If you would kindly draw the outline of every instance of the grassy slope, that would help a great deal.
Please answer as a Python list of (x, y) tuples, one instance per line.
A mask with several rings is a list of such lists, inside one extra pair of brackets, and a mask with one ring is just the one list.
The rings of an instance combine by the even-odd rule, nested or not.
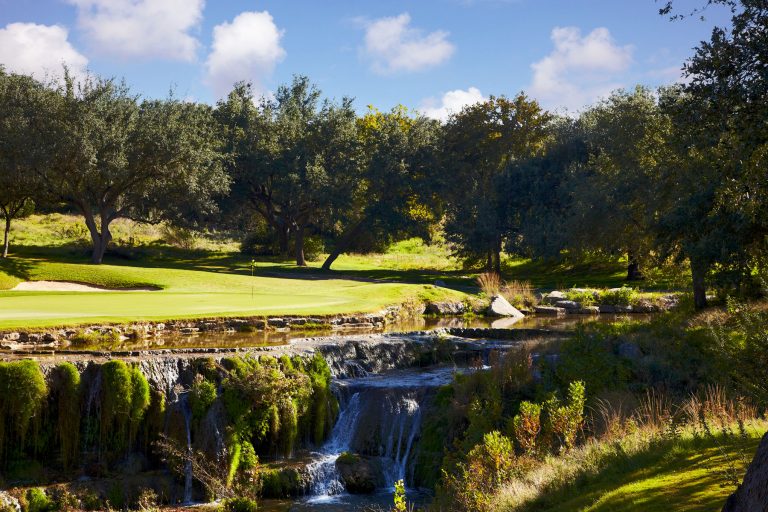
[(629, 512), (712, 511), (720, 510), (729, 494), (735, 490), (735, 486), (729, 483), (724, 473), (730, 467), (738, 479), (742, 479), (748, 463), (751, 459), (766, 428), (764, 421), (747, 428), (748, 438), (726, 440), (720, 434), (714, 439), (695, 439), (686, 433), (680, 440), (657, 443), (638, 453), (614, 459), (597, 474), (583, 477), (576, 484), (549, 492), (537, 502), (521, 510), (527, 511), (552, 512), (602, 512), (625, 511)]

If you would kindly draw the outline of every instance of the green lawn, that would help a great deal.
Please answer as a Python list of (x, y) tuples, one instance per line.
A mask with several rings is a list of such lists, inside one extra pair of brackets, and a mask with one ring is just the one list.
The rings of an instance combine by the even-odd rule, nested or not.
[[(86, 293), (0, 291), (0, 328), (39, 327), (85, 323), (223, 316), (353, 313), (373, 311), (412, 297), (446, 297), (463, 298), (465, 293), (477, 293), (475, 280), (478, 270), (464, 270), (445, 244), (427, 245), (419, 239), (406, 240), (392, 245), (385, 254), (343, 255), (335, 262), (332, 272), (320, 270), (321, 259), (309, 262), (308, 268), (297, 268), (292, 262), (275, 258), (259, 258), (255, 265), (255, 277), (251, 277), (250, 258), (237, 252), (237, 241), (216, 235), (196, 236), (191, 246), (177, 247), (190, 241), (165, 228), (138, 224), (123, 220), (114, 223), (115, 249), (100, 266), (89, 265), (89, 241), (81, 219), (74, 215), (35, 215), (16, 222), (12, 234), (11, 257), (0, 261), (0, 290), (9, 290), (21, 281), (38, 280), (72, 281), (114, 288), (149, 286), (161, 289), (153, 292), (130, 292)], [(528, 259), (504, 258), (504, 279), (529, 281), (541, 288), (580, 286), (620, 286), (624, 281), (624, 264), (618, 260), (598, 260), (575, 263), (565, 261), (535, 262)], [(669, 287), (668, 281), (647, 283), (652, 287)], [(448, 289), (433, 286), (436, 280), (441, 280)]]
[(716, 438), (696, 439), (686, 433), (680, 440), (657, 443), (636, 454), (615, 458), (596, 475), (585, 476), (574, 484), (545, 494), (539, 501), (521, 509), (527, 511), (556, 512), (671, 512), (717, 511), (721, 509), (729, 494), (736, 489), (725, 474), (731, 470), (740, 482), (766, 428), (765, 422), (747, 428), (748, 438), (716, 436)]
[(350, 279), (303, 276), (269, 277), (259, 276), (251, 277), (245, 268), (196, 270), (162, 267), (143, 267), (105, 264), (99, 266), (25, 259), (24, 277), (5, 272), (5, 282), (12, 284), (21, 280), (66, 280), (111, 287), (154, 286), (162, 288), (156, 291), (108, 292), (93, 293), (71, 292), (34, 292), (0, 291), (0, 328), (37, 327), (102, 322), (119, 322), (217, 316), (242, 316), (351, 313), (376, 311), (387, 305), (401, 302), (410, 297), (430, 298), (449, 297), (460, 299), (464, 296), (461, 292), (420, 284), (370, 282)]

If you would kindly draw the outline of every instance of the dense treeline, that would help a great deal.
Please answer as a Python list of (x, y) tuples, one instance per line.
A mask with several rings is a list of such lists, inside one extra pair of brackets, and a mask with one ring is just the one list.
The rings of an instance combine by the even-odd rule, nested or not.
[(733, 27), (714, 30), (710, 41), (702, 43), (685, 66), (687, 83), (653, 91), (643, 87), (619, 91), (573, 118), (551, 114), (522, 93), (512, 98), (494, 97), (453, 114), (444, 125), (401, 107), (357, 115), (351, 99), (322, 100), (320, 91), (304, 76), (278, 89), (273, 98), (256, 98), (248, 83), (237, 83), (230, 94), (213, 107), (177, 99), (141, 100), (118, 81), (91, 77), (78, 84), (68, 76), (62, 84), (42, 84), (32, 78), (0, 71), (0, 209), (5, 219), (5, 256), (12, 219), (29, 213), (34, 204), (64, 205), (82, 215), (93, 240), (93, 263), (101, 263), (111, 240), (110, 223), (119, 217), (148, 222), (170, 222), (193, 228), (231, 229), (249, 234), (243, 248), (253, 253), (294, 255), (297, 265), (305, 265), (306, 244), (327, 247), (326, 270), (343, 252), (373, 250), (406, 236), (428, 237), (439, 225), (457, 253), (467, 261), (500, 272), (502, 252), (539, 257), (598, 252), (627, 258), (627, 279), (642, 279), (643, 267), (673, 261), (690, 264), (696, 307), (704, 307), (708, 282), (749, 293), (762, 266), (768, 228), (765, 161), (768, 145), (767, 81), (764, 69), (768, 57), (767, 6), (760, 0), (733, 1)]

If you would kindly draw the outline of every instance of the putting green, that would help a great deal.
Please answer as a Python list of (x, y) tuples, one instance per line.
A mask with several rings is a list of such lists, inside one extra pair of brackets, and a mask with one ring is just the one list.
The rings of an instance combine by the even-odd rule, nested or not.
[(388, 305), (402, 302), (410, 297), (421, 298), (453, 297), (461, 299), (463, 294), (429, 285), (371, 282), (348, 279), (328, 279), (309, 276), (263, 277), (231, 272), (103, 265), (98, 266), (79, 264), (36, 261), (26, 273), (33, 280), (72, 281), (108, 287), (156, 286), (161, 289), (156, 291), (63, 292), (49, 291), (0, 291), (0, 328), (41, 327), (106, 322), (121, 322), (226, 316), (320, 315), (377, 311)]

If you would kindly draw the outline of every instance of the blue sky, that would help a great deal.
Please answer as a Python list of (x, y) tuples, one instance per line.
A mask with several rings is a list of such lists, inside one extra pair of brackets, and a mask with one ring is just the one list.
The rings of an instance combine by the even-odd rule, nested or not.
[[(513, 95), (522, 89), (549, 108), (577, 110), (617, 87), (630, 87), (638, 83), (654, 86), (679, 80), (681, 65), (701, 39), (707, 39), (713, 25), (727, 25), (728, 17), (724, 9), (708, 9), (704, 21), (695, 18), (674, 22), (658, 15), (659, 3), (649, 0), (206, 0), (0, 0), (0, 63), (12, 71), (37, 74), (56, 73), (64, 60), (77, 74), (89, 71), (106, 76), (124, 77), (136, 92), (151, 97), (164, 97), (172, 86), (180, 96), (213, 103), (237, 80), (252, 80), (260, 92), (268, 93), (295, 74), (308, 74), (329, 97), (353, 96), (360, 111), (369, 103), (385, 110), (401, 102), (440, 119), (463, 105), (493, 94)], [(681, 11), (703, 4), (705, 0), (677, 0)]]

